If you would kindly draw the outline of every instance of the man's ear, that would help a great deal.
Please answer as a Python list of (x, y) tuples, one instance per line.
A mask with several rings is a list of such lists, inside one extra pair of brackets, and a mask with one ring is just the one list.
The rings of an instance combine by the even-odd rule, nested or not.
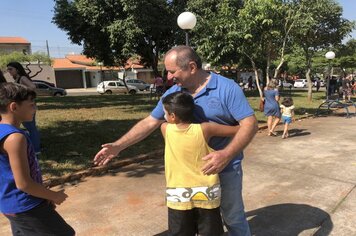
[(198, 68), (197, 69), (197, 65), (194, 61), (190, 61), (192, 62), (189, 62), (189, 67), (191, 71), (192, 74), (195, 74), (196, 73)]
[(18, 104), (15, 102), (11, 102), (8, 106), (9, 111), (14, 112), (17, 108)]

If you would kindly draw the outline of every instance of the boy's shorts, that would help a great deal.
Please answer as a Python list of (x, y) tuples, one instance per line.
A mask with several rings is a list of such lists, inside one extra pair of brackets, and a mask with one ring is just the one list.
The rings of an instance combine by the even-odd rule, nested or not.
[(223, 228), (222, 221), (219, 208), (210, 209), (194, 208), (190, 210), (177, 210), (168, 208), (168, 235), (173, 236), (183, 235), (188, 236), (202, 235), (203, 236), (218, 236), (224, 234)]
[(52, 205), (48, 201), (44, 201), (44, 202), (32, 209), (28, 211), (20, 213), (8, 215), (8, 214), (5, 215), (10, 221), (13, 235), (40, 236), (48, 235), (59, 236), (74, 236), (75, 232), (71, 226), (67, 224), (61, 216), (57, 213)]
[(282, 121), (284, 124), (288, 124), (292, 123), (292, 118), (288, 116), (282, 116)]

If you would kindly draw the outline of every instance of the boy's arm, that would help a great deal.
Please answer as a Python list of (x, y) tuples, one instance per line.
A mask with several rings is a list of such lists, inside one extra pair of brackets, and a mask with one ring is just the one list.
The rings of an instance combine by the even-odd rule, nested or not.
[(161, 132), (164, 139), (165, 138), (165, 134), (167, 125), (169, 123), (166, 122), (162, 124), (160, 128), (161, 128)]
[(14, 178), (16, 186), (18, 189), (31, 195), (37, 197), (50, 200), (56, 204), (61, 204), (68, 196), (64, 192), (64, 190), (57, 192), (47, 189), (42, 185), (36, 182), (31, 178), (27, 154), (27, 141), (23, 134), (15, 133), (8, 136), (5, 140), (3, 146), (5, 151), (8, 155), (11, 168)]
[(240, 127), (239, 125), (233, 126), (224, 125), (210, 122), (205, 122), (201, 124), (204, 136), (206, 141), (209, 141), (210, 138), (214, 136), (225, 137), (231, 137), (235, 135), (239, 129)]

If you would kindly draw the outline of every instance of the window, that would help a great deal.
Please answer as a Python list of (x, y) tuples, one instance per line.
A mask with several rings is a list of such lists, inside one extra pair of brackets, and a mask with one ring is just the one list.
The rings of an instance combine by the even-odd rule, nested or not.
[(49, 87), (44, 84), (36, 84), (36, 87), (40, 89), (49, 89), (47, 88)]
[(108, 82), (108, 86), (112, 86), (115, 87), (116, 86), (115, 82), (110, 82), (109, 84)]

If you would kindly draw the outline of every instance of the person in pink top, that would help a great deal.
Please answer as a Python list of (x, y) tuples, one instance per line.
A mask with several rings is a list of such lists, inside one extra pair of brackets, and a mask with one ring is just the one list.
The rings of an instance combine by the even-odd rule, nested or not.
[(160, 96), (163, 94), (164, 90), (164, 84), (163, 80), (161, 76), (157, 75), (155, 78), (155, 80), (154, 84), (156, 88), (156, 94)]

